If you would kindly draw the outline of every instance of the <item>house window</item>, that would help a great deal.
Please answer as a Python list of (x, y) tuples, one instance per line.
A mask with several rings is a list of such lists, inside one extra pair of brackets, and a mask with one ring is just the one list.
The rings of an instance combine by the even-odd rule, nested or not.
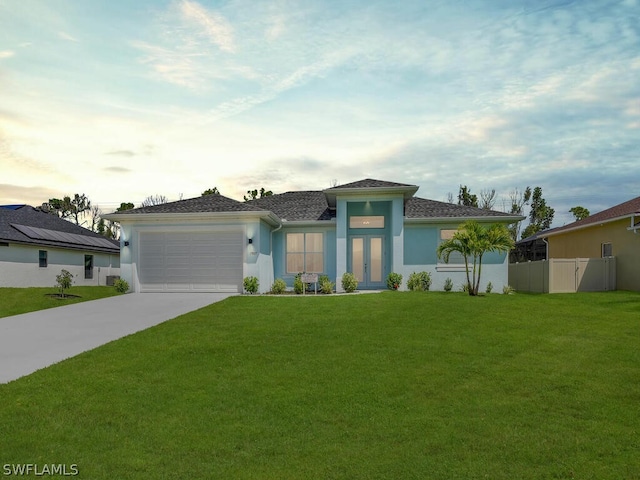
[[(457, 252), (451, 252), (449, 259), (448, 264), (459, 265), (464, 265), (465, 262), (464, 257), (461, 253)], [(440, 229), (440, 243), (453, 238), (453, 235), (458, 231), (455, 229)]]
[(293, 273), (306, 272), (311, 273), (322, 273), (324, 264), (323, 259), (323, 233), (288, 233), (286, 237), (286, 273)]
[(84, 278), (87, 279), (92, 279), (93, 277), (93, 255), (85, 255), (84, 258)]
[(608, 257), (612, 257), (613, 255), (612, 243), (602, 243), (602, 256), (603, 258)]
[(385, 216), (351, 216), (350, 219), (350, 228), (353, 229), (381, 228), (384, 228), (384, 224)]
[(48, 252), (44, 250), (40, 250), (39, 253), (39, 267), (44, 268), (48, 266)]

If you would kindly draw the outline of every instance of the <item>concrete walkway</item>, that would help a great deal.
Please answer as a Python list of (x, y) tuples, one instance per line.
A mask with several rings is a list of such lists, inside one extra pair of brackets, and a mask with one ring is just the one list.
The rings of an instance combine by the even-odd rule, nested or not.
[(147, 293), (122, 295), (3, 318), (0, 318), (0, 383), (6, 383), (58, 362), (114, 340), (145, 329), (181, 315), (198, 309), (228, 297), (231, 294), (199, 293)]

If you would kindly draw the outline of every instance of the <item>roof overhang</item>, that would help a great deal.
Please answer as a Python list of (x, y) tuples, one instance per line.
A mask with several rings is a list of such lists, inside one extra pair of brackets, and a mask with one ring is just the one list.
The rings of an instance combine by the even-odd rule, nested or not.
[[(600, 221), (597, 221), (573, 227), (564, 228), (559, 226), (558, 229), (551, 229), (548, 233), (540, 232), (538, 234), (538, 238), (546, 238), (566, 233), (589, 228), (601, 226), (607, 224), (616, 222), (630, 218), (633, 223), (634, 216), (640, 216), (640, 212), (635, 214), (625, 215), (613, 218)], [(632, 230), (633, 228), (628, 228), (628, 230)]]
[(339, 188), (332, 187), (323, 191), (327, 199), (328, 204), (331, 208), (335, 208), (337, 199), (339, 197), (364, 197), (394, 195), (402, 195), (405, 201), (413, 197), (419, 188), (418, 186), (408, 185), (406, 186), (395, 186), (373, 187)]
[(283, 222), (272, 212), (264, 210), (257, 210), (255, 211), (225, 212), (197, 212), (179, 213), (175, 212), (169, 213), (138, 213), (134, 214), (120, 213), (114, 213), (103, 215), (103, 218), (123, 224), (144, 223), (178, 223), (186, 220), (191, 221), (199, 221), (203, 222), (210, 221), (214, 222), (245, 221), (259, 219), (264, 221), (273, 226), (278, 226)]
[(290, 221), (283, 218), (282, 223), (283, 227), (301, 227), (305, 226), (322, 227), (336, 227), (336, 218), (329, 220), (298, 220)]
[(463, 217), (439, 217), (409, 218), (405, 217), (404, 221), (408, 224), (426, 224), (459, 223), (463, 223), (467, 221), (476, 221), (479, 223), (491, 224), (496, 223), (500, 223), (511, 224), (525, 219), (527, 217), (521, 216), (498, 216), (494, 217), (490, 216), (479, 216), (475, 217), (471, 216), (465, 216)]

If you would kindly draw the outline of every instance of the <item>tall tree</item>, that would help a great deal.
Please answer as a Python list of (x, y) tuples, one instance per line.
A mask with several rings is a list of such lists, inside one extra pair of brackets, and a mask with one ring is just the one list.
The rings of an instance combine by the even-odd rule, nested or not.
[(573, 214), (576, 221), (582, 220), (590, 216), (590, 211), (586, 208), (581, 206), (577, 206), (570, 209), (569, 212)]
[(478, 295), (482, 268), (482, 260), (485, 253), (494, 251), (507, 252), (513, 248), (514, 243), (510, 233), (506, 226), (502, 224), (494, 224), (487, 228), (475, 221), (471, 220), (460, 225), (452, 238), (443, 242), (438, 246), (437, 255), (447, 263), (451, 253), (458, 252), (464, 257), (467, 282), (467, 288), (469, 295), (474, 296)]
[[(524, 207), (530, 204), (531, 196), (531, 189), (528, 185), (523, 192), (516, 188), (509, 193), (509, 201), (510, 203), (504, 210), (512, 214), (521, 216), (524, 215)], [(521, 229), (522, 221), (519, 221), (512, 224), (508, 227), (514, 242), (517, 242)]]
[(477, 195), (471, 193), (469, 188), (465, 185), (460, 185), (458, 197), (458, 205), (470, 206), (474, 207), (478, 207), (478, 200)]
[(480, 200), (479, 207), (486, 210), (492, 210), (495, 204), (496, 200), (496, 189), (487, 190), (489, 189), (483, 189), (480, 193)]
[(246, 194), (244, 197), (244, 201), (246, 202), (251, 200), (255, 200), (255, 199), (273, 195), (273, 191), (267, 191), (263, 186), (259, 191), (256, 189), (247, 191), (248, 197)]
[(49, 212), (62, 218), (73, 220), (77, 225), (81, 224), (80, 220), (91, 208), (91, 203), (85, 194), (74, 194), (73, 198), (66, 196), (61, 199), (53, 198), (49, 200), (47, 207)]
[(214, 195), (219, 195), (220, 193), (217, 187), (213, 187), (208, 189), (203, 192), (202, 192), (201, 196)]
[(532, 194), (531, 201), (531, 209), (529, 215), (530, 223), (522, 233), (522, 238), (526, 238), (540, 231), (546, 230), (551, 226), (555, 212), (555, 210), (547, 205), (546, 201), (542, 196), (542, 187), (535, 187)]
[(157, 195), (153, 195), (146, 197), (143, 201), (141, 205), (141, 207), (146, 207), (158, 205), (168, 203), (168, 199), (164, 196), (155, 194)]

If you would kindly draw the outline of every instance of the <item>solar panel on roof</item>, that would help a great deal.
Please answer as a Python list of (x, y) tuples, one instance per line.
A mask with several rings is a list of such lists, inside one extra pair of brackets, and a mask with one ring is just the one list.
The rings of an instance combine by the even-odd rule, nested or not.
[(15, 228), (30, 238), (36, 240), (44, 240), (71, 244), (85, 246), (107, 248), (112, 249), (116, 247), (109, 239), (70, 233), (17, 224), (10, 224)]

